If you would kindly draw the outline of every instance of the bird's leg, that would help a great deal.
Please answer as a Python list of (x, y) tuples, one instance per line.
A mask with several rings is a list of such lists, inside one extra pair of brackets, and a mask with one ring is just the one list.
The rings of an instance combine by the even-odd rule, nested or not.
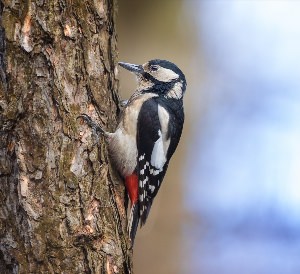
[(106, 133), (100, 126), (91, 119), (91, 117), (90, 117), (86, 114), (82, 114), (77, 117), (78, 118), (82, 118), (94, 131), (98, 134), (105, 135)]

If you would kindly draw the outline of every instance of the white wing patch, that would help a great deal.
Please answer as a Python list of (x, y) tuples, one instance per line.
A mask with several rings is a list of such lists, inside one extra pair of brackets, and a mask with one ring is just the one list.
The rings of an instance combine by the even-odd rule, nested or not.
[(150, 193), (154, 193), (155, 187), (154, 185), (149, 185), (149, 190), (152, 192)]
[(158, 105), (158, 113), (159, 119), (161, 126), (161, 130), (158, 131), (159, 138), (157, 140), (154, 145), (153, 150), (151, 156), (151, 165), (155, 167), (159, 171), (153, 171), (153, 175), (157, 175), (163, 168), (164, 164), (165, 164), (167, 159), (166, 158), (168, 150), (170, 143), (170, 139), (171, 138), (167, 139), (168, 129), (169, 119), (169, 115), (167, 111), (160, 105)]
[(145, 158), (145, 154), (144, 154), (139, 157), (139, 161), (143, 160)]
[(164, 151), (164, 147), (162, 135), (161, 130), (158, 131), (159, 139), (155, 142), (151, 156), (151, 165), (155, 167), (157, 169), (161, 169), (165, 163), (166, 161), (166, 156)]
[[(144, 168), (140, 169), (140, 174), (143, 175), (145, 174), (145, 170), (147, 169), (147, 166), (151, 166), (149, 164), (149, 162), (146, 162), (143, 167)], [(145, 154), (144, 154), (140, 156), (139, 159), (140, 163), (143, 159), (144, 161), (145, 155)], [(145, 178), (148, 179), (148, 177)]]

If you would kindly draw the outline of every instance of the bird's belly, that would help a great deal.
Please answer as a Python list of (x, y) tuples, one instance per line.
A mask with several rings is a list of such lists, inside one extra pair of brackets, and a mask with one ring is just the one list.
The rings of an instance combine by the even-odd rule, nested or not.
[(119, 129), (109, 137), (109, 151), (112, 158), (113, 162), (122, 176), (125, 177), (131, 175), (134, 171), (136, 167), (137, 162), (137, 154), (136, 137), (131, 135), (127, 134), (119, 128)]

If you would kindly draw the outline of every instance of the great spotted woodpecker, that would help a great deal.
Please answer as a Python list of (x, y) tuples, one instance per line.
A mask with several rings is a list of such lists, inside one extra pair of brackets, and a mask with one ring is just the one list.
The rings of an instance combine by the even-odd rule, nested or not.
[(131, 202), (131, 208), (128, 223), (128, 229), (129, 235), (133, 244), (139, 221), (142, 227), (145, 223), (150, 211), (151, 206), (164, 178), (170, 160), (178, 144), (182, 131), (184, 120), (183, 98), (186, 88), (186, 80), (184, 75), (180, 69), (174, 64), (168, 61), (155, 59), (148, 62), (143, 65), (137, 65), (120, 62), (119, 65), (133, 73), (137, 76), (137, 89), (126, 103), (120, 117), (120, 121), (115, 132), (111, 133), (106, 132), (91, 120), (86, 114), (80, 115), (91, 127), (105, 136), (108, 144), (110, 156), (118, 171), (125, 180), (125, 184), (128, 195)]

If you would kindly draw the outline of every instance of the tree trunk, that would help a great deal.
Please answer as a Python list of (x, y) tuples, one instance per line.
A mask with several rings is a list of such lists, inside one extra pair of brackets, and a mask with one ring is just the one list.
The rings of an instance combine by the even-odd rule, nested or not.
[(106, 147), (103, 138), (97, 137), (87, 125), (76, 117), (84, 112), (108, 130), (114, 129), (119, 110), (118, 105), (117, 58), (115, 21), (114, 17), (116, 6), (115, 0), (57, 0), (53, 1), (35, 0), (19, 1), (3, 0), (0, 6), (1, 19), (0, 36), (0, 232), (0, 273), (131, 273), (131, 257), (126, 230), (126, 212), (124, 206), (124, 188), (118, 176), (109, 164)]

